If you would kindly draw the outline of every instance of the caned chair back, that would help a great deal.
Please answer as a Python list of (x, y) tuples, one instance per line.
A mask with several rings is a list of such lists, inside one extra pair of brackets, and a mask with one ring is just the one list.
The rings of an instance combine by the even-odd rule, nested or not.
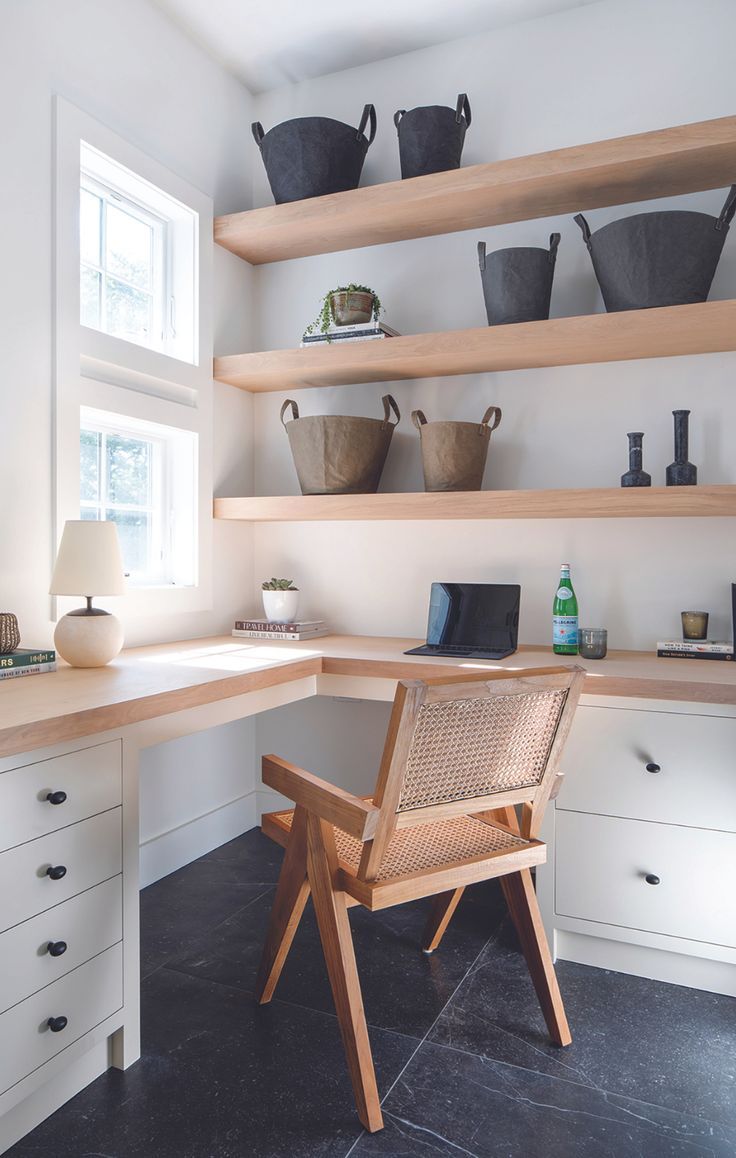
[(577, 666), (521, 671), (511, 676), (504, 671), (480, 678), (476, 674), (445, 681), (403, 681), (398, 685), (374, 800), (381, 812), (374, 840), (365, 843), (358, 876), (369, 881), (377, 876), (389, 842), (396, 829), (514, 805), (522, 805), (522, 835), (536, 838), (559, 766), (559, 756), (568, 733), (586, 672)]

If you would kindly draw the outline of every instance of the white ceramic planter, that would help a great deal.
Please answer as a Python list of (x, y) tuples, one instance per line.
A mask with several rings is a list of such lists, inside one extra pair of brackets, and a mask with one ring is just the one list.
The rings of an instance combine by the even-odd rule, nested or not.
[(262, 590), (264, 612), (269, 622), (278, 623), (290, 623), (295, 620), (298, 606), (299, 596), (299, 590)]

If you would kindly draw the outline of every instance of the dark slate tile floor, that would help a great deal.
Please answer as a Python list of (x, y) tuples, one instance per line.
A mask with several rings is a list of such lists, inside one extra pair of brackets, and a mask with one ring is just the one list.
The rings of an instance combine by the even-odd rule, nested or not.
[(575, 1040), (565, 1052), (549, 1045), (538, 1006), (495, 883), (469, 890), (438, 952), (428, 958), (417, 948), (427, 904), (413, 904), (378, 914), (350, 911), (386, 1126), (376, 1136), (363, 1133), (356, 1118), (315, 924), (308, 908), (273, 1003), (260, 1009), (251, 1001), (254, 979), (282, 853), (277, 847), (254, 830), (150, 887), (142, 893), (143, 1058), (127, 1072), (109, 1071), (7, 1153), (11, 1158), (272, 1158), (460, 1158), (733, 1158), (736, 1154), (736, 1000), (562, 962), (558, 974)]

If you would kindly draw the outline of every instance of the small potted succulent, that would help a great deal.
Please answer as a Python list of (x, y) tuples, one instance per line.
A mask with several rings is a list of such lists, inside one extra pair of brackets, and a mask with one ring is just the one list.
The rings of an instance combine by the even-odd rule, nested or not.
[(324, 295), (317, 318), (307, 328), (306, 333), (311, 334), (317, 331), (327, 335), (333, 325), (342, 326), (368, 322), (372, 320), (377, 321), (382, 310), (382, 305), (377, 294), (367, 286), (352, 284), (345, 286), (340, 286)]
[(262, 583), (262, 592), (264, 611), (269, 622), (276, 623), (290, 623), (295, 621), (299, 597), (299, 592), (291, 579), (284, 579), (272, 578)]

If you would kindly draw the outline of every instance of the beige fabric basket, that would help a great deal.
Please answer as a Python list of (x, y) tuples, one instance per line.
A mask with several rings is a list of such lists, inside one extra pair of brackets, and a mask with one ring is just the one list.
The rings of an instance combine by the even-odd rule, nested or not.
[[(302, 494), (363, 494), (377, 491), (391, 441), (394, 427), (400, 419), (398, 405), (390, 394), (383, 397), (384, 419), (331, 415), (300, 417), (297, 403), (289, 398), (282, 404), (280, 416), (287, 433)], [(290, 407), (294, 418), (286, 423), (283, 417)], [(389, 422), (391, 409), (396, 417), (396, 423)]]
[[(461, 421), (442, 421), (428, 422), (422, 410), (412, 411), (412, 419), (420, 434), (425, 491), (476, 491), (481, 489), (491, 433), (501, 422), (502, 412), (499, 407), (489, 406), (479, 424)], [(492, 417), (494, 423), (489, 426)]]

